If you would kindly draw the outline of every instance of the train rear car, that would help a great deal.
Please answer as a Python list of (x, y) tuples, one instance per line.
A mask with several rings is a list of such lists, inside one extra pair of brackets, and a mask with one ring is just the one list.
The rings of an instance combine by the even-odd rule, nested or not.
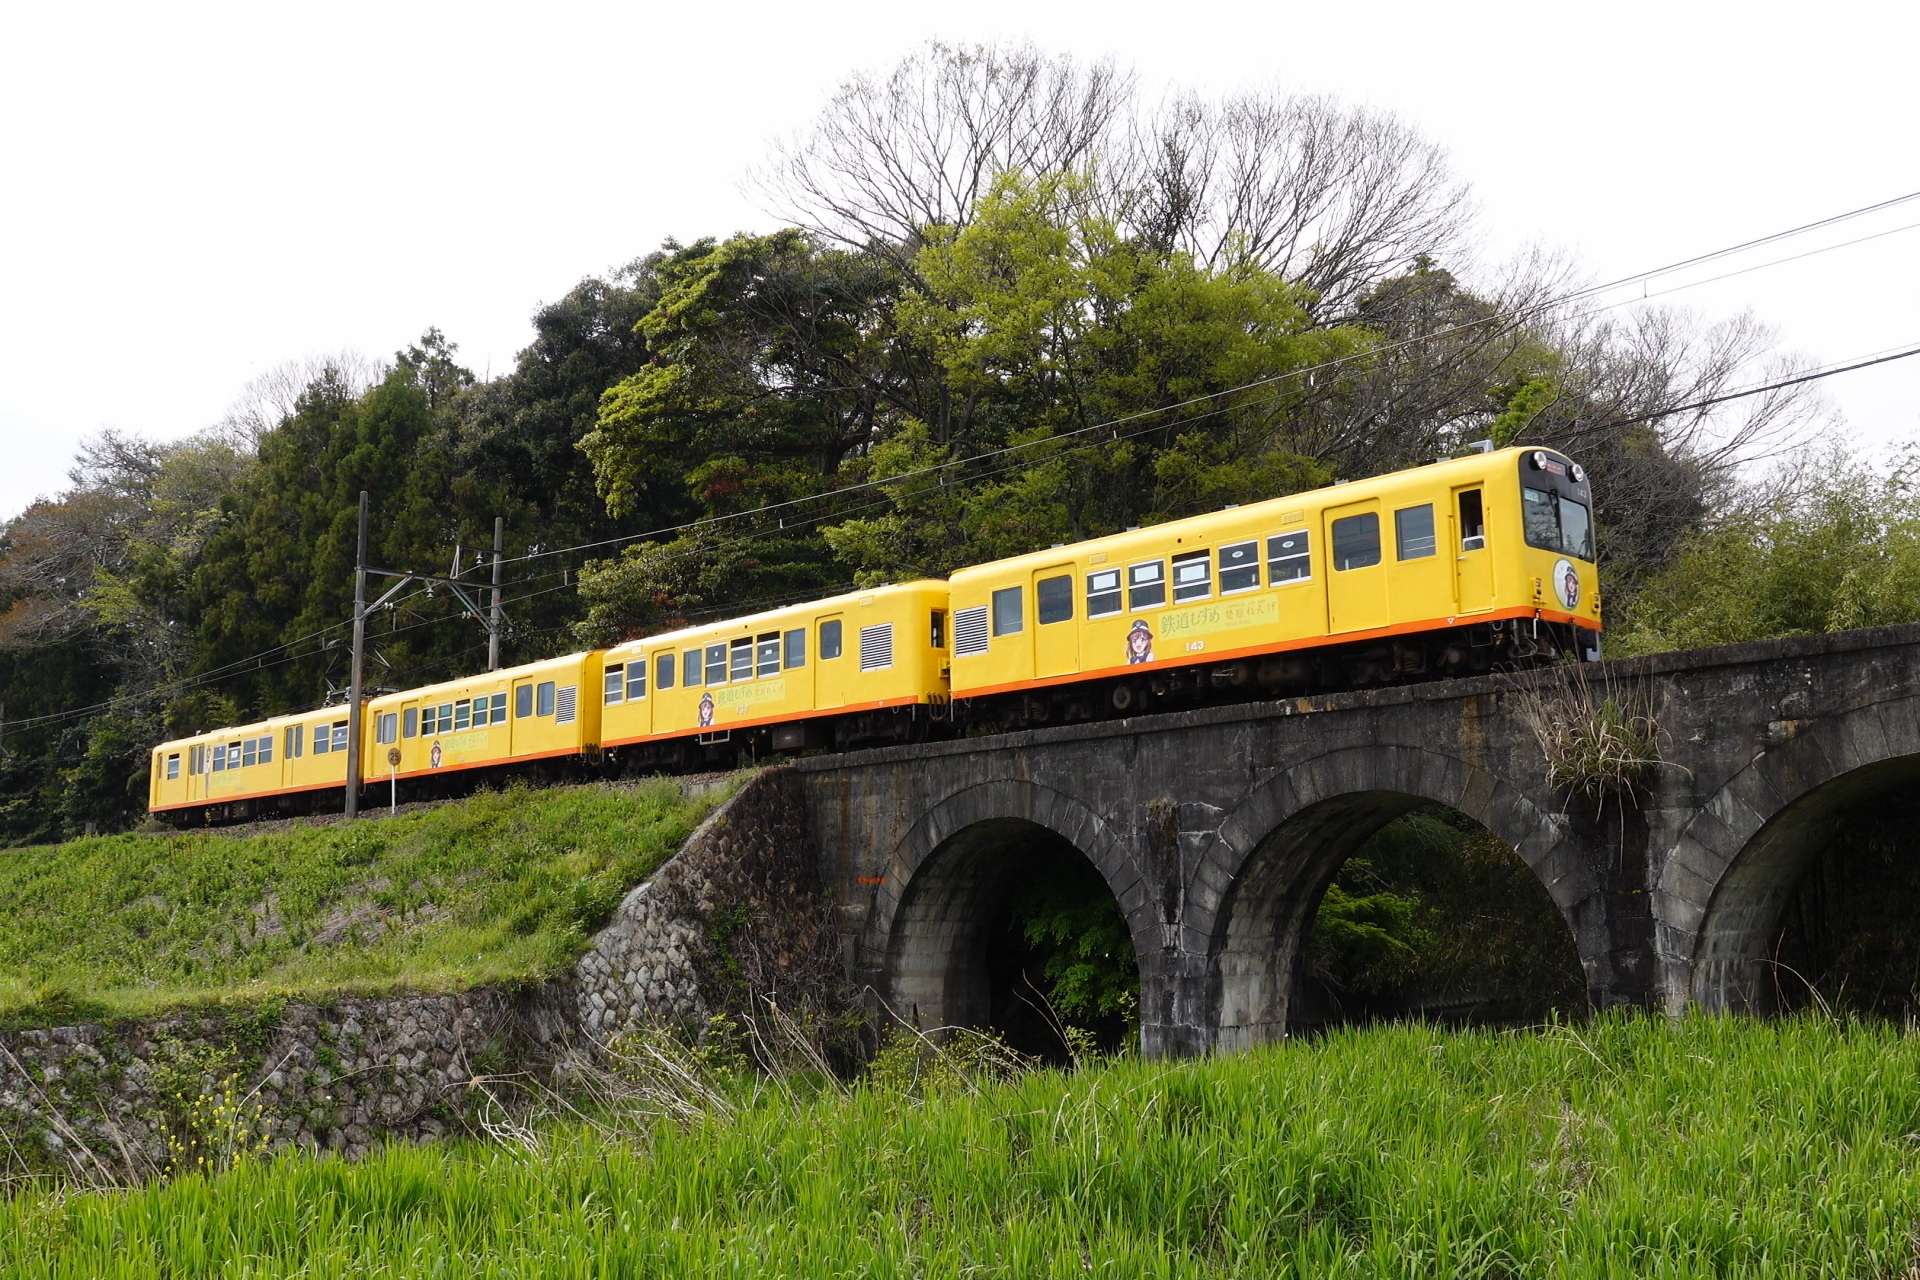
[(179, 821), (240, 819), (280, 813), (305, 813), (340, 800), (346, 776), (347, 714), (345, 707), (335, 706), (185, 738), (156, 747), (151, 756), (149, 811)]

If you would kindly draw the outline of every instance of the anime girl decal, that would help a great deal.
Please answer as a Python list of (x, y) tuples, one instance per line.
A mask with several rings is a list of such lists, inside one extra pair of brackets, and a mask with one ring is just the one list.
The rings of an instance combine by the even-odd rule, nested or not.
[(698, 712), (698, 724), (702, 727), (709, 727), (714, 723), (715, 703), (711, 692), (705, 692), (702, 697)]
[(1153, 634), (1147, 621), (1143, 619), (1136, 619), (1126, 637), (1127, 665), (1137, 665), (1153, 662)]
[(437, 739), (432, 745), (429, 757), (430, 767), (436, 769), (441, 767), (443, 759), (442, 745)]
[(1580, 600), (1581, 586), (1578, 572), (1569, 560), (1561, 559), (1555, 564), (1554, 577), (1556, 592), (1565, 608), (1573, 610)]

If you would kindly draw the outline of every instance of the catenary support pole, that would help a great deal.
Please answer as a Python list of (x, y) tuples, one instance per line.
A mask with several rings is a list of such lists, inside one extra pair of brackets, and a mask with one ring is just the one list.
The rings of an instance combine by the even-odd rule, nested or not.
[(343, 816), (347, 819), (357, 818), (362, 759), (363, 710), (362, 706), (368, 536), (368, 492), (362, 490), (359, 497), (357, 551), (355, 565), (355, 585), (349, 702), (349, 719)]
[(492, 566), (492, 584), (489, 623), (488, 671), (496, 671), (500, 666), (502, 611), (501, 579), (504, 526), (504, 518), (497, 516), (494, 523)]

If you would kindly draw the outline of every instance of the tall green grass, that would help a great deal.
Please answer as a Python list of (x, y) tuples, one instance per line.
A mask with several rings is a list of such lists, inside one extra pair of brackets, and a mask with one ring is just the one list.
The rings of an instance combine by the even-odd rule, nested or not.
[(208, 832), (87, 838), (56, 846), (0, 850), (0, 1019), (16, 1025), (150, 1012), (181, 1004), (406, 990), (444, 990), (548, 975), (569, 963), (627, 890), (669, 857), (713, 801), (687, 798), (675, 783), (660, 781), (633, 788), (590, 786), (483, 793), (456, 804), (353, 824), (293, 827), (240, 836)]
[(1920, 1202), (1920, 1043), (1887, 1027), (1696, 1020), (1680, 1026), (1625, 1018), (1538, 1033), (1445, 1033), (1405, 1026), (1353, 1031), (1231, 1058), (1174, 1065), (1134, 1061), (912, 1100), (871, 1086), (797, 1097), (773, 1090), (691, 1122), (648, 1121), (614, 1133), (584, 1125), (551, 1131), (535, 1151), (474, 1143), (391, 1149), (357, 1165), (303, 1156), (121, 1194), (25, 1193), (0, 1206), (0, 1273), (20, 1277), (1124, 1276), (1129, 1277), (1887, 1277), (1911, 1275)]

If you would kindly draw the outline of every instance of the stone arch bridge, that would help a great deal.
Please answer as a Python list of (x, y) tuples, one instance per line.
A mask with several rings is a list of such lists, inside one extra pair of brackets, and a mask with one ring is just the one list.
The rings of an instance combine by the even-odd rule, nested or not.
[(1584, 669), (1593, 685), (1654, 715), (1662, 761), (1632, 798), (1595, 809), (1554, 788), (1514, 678), (1488, 677), (1271, 703), (1245, 704), (798, 761), (851, 975), (924, 1027), (985, 1021), (987, 937), (1012, 867), (1042, 844), (1070, 844), (1097, 866), (1124, 911), (1141, 964), (1143, 1049), (1177, 1056), (1243, 1047), (1285, 1035), (1303, 937), (1332, 872), (1368, 836), (1410, 808), (1437, 801), (1470, 815), (1512, 845), (1567, 920), (1595, 1004), (1746, 1010), (1766, 1005), (1768, 951), (1784, 904), (1833, 816), (1920, 778), (1920, 628), (1911, 625), (1657, 655)]

